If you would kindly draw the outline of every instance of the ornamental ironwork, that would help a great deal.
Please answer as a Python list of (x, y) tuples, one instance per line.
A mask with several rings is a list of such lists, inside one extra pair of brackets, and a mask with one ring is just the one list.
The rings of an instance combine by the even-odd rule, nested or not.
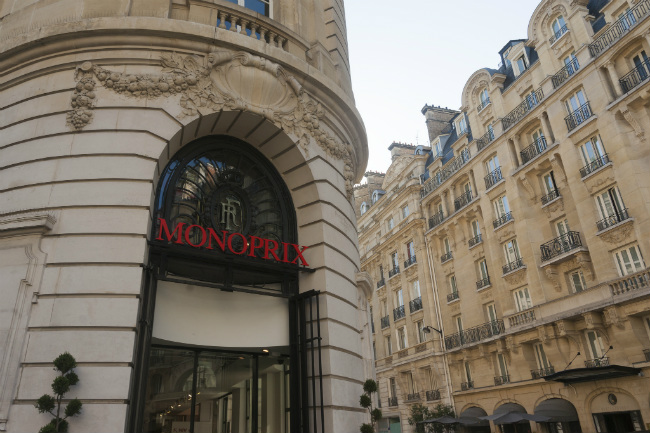
[(610, 46), (614, 44), (639, 22), (646, 18), (650, 13), (650, 0), (642, 0), (623, 15), (616, 21), (600, 36), (593, 41), (588, 47), (592, 57), (596, 57), (606, 50)]
[(551, 44), (551, 45), (556, 41), (569, 30), (566, 24), (563, 26), (549, 38), (549, 44)]
[(439, 212), (435, 214), (431, 217), (429, 219), (429, 229), (431, 229), (442, 223), (444, 220), (444, 215), (442, 211), (439, 211)]
[(474, 237), (470, 239), (469, 238), (468, 245), (470, 248), (482, 242), (482, 236), (483, 235), (479, 234)]
[(502, 269), (504, 275), (508, 273), (523, 267), (524, 265), (523, 258), (519, 258), (503, 266)]
[(634, 88), (647, 79), (650, 75), (650, 60), (645, 60), (640, 63), (628, 73), (622, 77), (619, 81), (621, 85), (623, 92), (626, 93)]
[(497, 167), (496, 169), (491, 172), (484, 178), (485, 182), (486, 189), (490, 189), (493, 186), (498, 182), (503, 179), (501, 169), (501, 167)]
[(422, 299), (421, 297), (417, 297), (409, 302), (409, 309), (411, 314), (415, 312), (423, 309)]
[(565, 253), (576, 249), (582, 246), (579, 232), (574, 231), (570, 231), (550, 241), (540, 245), (542, 262), (550, 260)]
[(586, 359), (584, 363), (586, 368), (606, 367), (610, 365), (609, 360), (609, 358), (605, 356), (602, 357), (588, 360), (587, 361)]
[(579, 170), (582, 178), (586, 177), (589, 174), (604, 166), (610, 162), (608, 154), (604, 154), (599, 156), (595, 159)]
[(605, 230), (606, 229), (630, 218), (629, 214), (627, 209), (620, 210), (616, 210), (614, 214), (607, 217), (597, 222), (597, 227), (599, 231)]
[(455, 211), (457, 211), (461, 209), (471, 202), (473, 197), (472, 196), (472, 192), (470, 191), (465, 191), (462, 195), (454, 200), (454, 203)]
[(541, 201), (542, 205), (545, 205), (556, 199), (560, 197), (559, 191), (556, 189), (546, 195), (541, 197)]
[(505, 384), (510, 383), (510, 379), (509, 375), (503, 375), (499, 376), (495, 376), (494, 378), (494, 382), (495, 386), (497, 386)]
[(542, 88), (541, 87), (526, 96), (522, 102), (518, 105), (502, 119), (502, 124), (504, 131), (508, 129), (517, 123), (522, 119), (543, 100), (544, 96)]
[(554, 366), (550, 366), (548, 367), (536, 370), (531, 370), (531, 375), (532, 379), (538, 379), (551, 375), (555, 373)]
[(547, 142), (545, 137), (541, 136), (523, 150), (520, 153), (522, 160), (522, 164), (525, 164), (533, 159), (544, 151), (547, 147)]
[(405, 306), (403, 305), (401, 305), (399, 306), (393, 310), (393, 313), (394, 321), (396, 321), (405, 317)]
[(439, 389), (435, 390), (426, 391), (426, 400), (429, 401), (433, 401), (440, 400), (441, 398), (441, 394)]
[(570, 78), (573, 74), (579, 70), (580, 66), (576, 57), (572, 57), (570, 61), (565, 64), (565, 66), (552, 76), (552, 83), (554, 88), (558, 87)]
[(585, 121), (593, 115), (593, 112), (590, 106), (589, 100), (577, 109), (564, 118), (569, 132), (574, 129)]
[(490, 280), (489, 276), (487, 277), (482, 279), (476, 282), (477, 290), (483, 289), (484, 288), (490, 285)]
[(412, 256), (411, 256), (406, 260), (404, 262), (404, 267), (405, 269), (412, 265), (417, 263), (416, 256), (414, 255)]
[(445, 346), (447, 350), (462, 346), (462, 345), (475, 343), (504, 333), (505, 331), (503, 320), (499, 319), (479, 325), (445, 337)]
[(385, 316), (380, 319), (381, 330), (386, 328), (389, 327), (390, 324), (388, 315)]
[(493, 228), (496, 229), (509, 221), (513, 219), (512, 213), (511, 212), (507, 212), (498, 218), (493, 221)]

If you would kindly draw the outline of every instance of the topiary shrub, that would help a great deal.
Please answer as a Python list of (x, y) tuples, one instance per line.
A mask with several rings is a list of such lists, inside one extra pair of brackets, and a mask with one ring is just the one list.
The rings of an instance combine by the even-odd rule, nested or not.
[(35, 406), (40, 413), (48, 413), (54, 417), (52, 421), (40, 429), (38, 433), (63, 433), (68, 432), (68, 424), (67, 419), (78, 415), (81, 411), (82, 403), (77, 398), (70, 400), (61, 415), (61, 406), (63, 397), (70, 389), (70, 387), (76, 385), (79, 380), (77, 374), (72, 371), (77, 365), (75, 358), (66, 351), (54, 360), (54, 369), (60, 373), (53, 381), (51, 385), (54, 395), (45, 394), (38, 399)]

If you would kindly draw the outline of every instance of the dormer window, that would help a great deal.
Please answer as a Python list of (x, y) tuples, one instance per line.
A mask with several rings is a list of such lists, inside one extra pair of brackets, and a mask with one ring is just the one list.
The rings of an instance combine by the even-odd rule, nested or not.
[(565, 33), (566, 33), (568, 29), (565, 22), (564, 18), (560, 14), (552, 23), (551, 28), (553, 33), (550, 39), (549, 38), (549, 43), (552, 44), (558, 39)]
[(374, 204), (378, 201), (381, 196), (379, 190), (374, 190), (376, 191), (373, 191), (371, 199), (372, 203), (373, 204)]
[(490, 103), (490, 99), (489, 97), (487, 87), (480, 92), (479, 96), (480, 100), (480, 104), (478, 108), (479, 113), (484, 108)]
[(526, 59), (524, 55), (521, 55), (516, 61), (516, 63), (518, 71), (517, 75), (521, 74), (527, 69), (528, 65)]
[(432, 144), (432, 152), (434, 159), (440, 156), (441, 152), (442, 152), (440, 140), (438, 139), (436, 139)]
[(365, 214), (368, 210), (369, 209), (369, 205), (365, 201), (361, 204), (360, 211), (361, 215)]
[(424, 152), (423, 147), (424, 146), (417, 146), (414, 153), (416, 155), (423, 155)]
[(467, 125), (465, 117), (462, 113), (460, 117), (456, 123), (457, 133), (458, 137), (466, 133), (467, 131)]

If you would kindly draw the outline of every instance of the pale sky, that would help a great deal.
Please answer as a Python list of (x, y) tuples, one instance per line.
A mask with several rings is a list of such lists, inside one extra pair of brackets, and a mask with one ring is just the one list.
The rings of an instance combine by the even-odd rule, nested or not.
[(421, 109), (426, 104), (458, 109), (461, 104), (461, 94), (468, 77), (482, 67), (496, 68), (500, 60), (497, 52), (511, 39), (526, 39), (530, 17), (540, 0), (409, 0), (400, 2), (384, 0), (346, 0), (345, 9), (353, 88), (357, 107), (364, 121), (368, 138), (369, 152), (368, 170), (385, 171), (390, 163), (390, 154), (387, 148), (393, 141), (428, 145), (428, 136)]

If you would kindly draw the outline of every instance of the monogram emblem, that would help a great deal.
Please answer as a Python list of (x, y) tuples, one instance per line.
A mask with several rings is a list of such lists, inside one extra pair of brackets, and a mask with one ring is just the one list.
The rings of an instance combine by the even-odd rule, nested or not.
[(225, 224), (225, 229), (229, 231), (233, 231), (237, 228), (241, 228), (242, 224), (242, 220), (241, 209), (242, 206), (240, 201), (230, 197), (226, 197), (226, 201), (220, 203), (221, 207), (221, 224)]

